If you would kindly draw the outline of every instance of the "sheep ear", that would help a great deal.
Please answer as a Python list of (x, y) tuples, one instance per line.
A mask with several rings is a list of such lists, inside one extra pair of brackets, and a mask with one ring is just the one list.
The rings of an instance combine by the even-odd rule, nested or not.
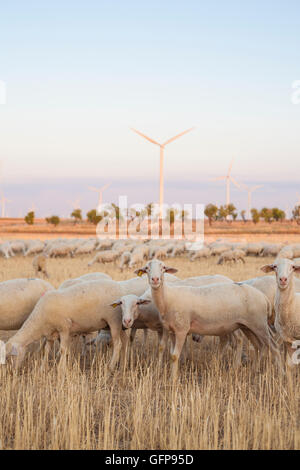
[(141, 268), (133, 272), (136, 274), (137, 274), (137, 276), (141, 277), (142, 275), (146, 273), (146, 269), (145, 268)]
[(169, 267), (165, 267), (165, 270), (164, 270), (166, 273), (173, 274), (179, 271), (177, 270), (179, 269)]
[(300, 271), (300, 266), (298, 265), (296, 265), (293, 267), (294, 271), (299, 273)]
[(147, 304), (151, 303), (151, 300), (147, 299), (140, 299), (137, 301), (137, 305)]
[(263, 272), (268, 273), (275, 270), (275, 265), (271, 264), (273, 265), (265, 265), (260, 268)]
[(109, 305), (112, 306), (114, 308), (115, 308), (123, 303), (122, 302), (120, 299), (119, 301), (117, 301)]

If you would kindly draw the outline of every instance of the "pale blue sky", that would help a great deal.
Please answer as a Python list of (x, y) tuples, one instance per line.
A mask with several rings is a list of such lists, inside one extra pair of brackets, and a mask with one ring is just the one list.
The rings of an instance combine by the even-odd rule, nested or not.
[[(100, 186), (108, 181), (114, 181), (106, 196), (110, 201), (127, 192), (132, 201), (145, 202), (158, 196), (159, 149), (129, 131), (129, 127), (134, 126), (157, 140), (164, 140), (186, 128), (196, 126), (194, 132), (173, 143), (166, 149), (165, 172), (165, 195), (168, 202), (224, 202), (224, 189), (221, 183), (207, 183), (210, 177), (224, 174), (231, 159), (235, 157), (233, 174), (239, 182), (264, 182), (266, 187), (255, 195), (254, 205), (295, 205), (300, 171), (300, 106), (291, 104), (292, 82), (300, 79), (300, 1), (184, 1), (68, 0), (36, 1), (14, 0), (0, 4), (0, 79), (7, 83), (7, 105), (0, 105), (0, 155), (5, 194), (14, 201), (9, 206), (9, 213), (16, 216), (34, 201), (41, 214), (69, 212), (68, 200), (80, 197), (84, 210), (92, 206), (95, 196), (86, 189), (89, 184)], [(246, 195), (232, 190), (232, 201), (241, 208), (245, 205)]]

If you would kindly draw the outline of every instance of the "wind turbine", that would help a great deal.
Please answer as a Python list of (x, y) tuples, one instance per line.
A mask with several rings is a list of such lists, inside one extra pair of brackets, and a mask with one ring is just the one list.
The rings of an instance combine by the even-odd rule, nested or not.
[(98, 194), (98, 203), (97, 207), (101, 208), (103, 199), (103, 193), (107, 188), (111, 186), (112, 183), (107, 183), (107, 184), (100, 188), (90, 187), (88, 189), (94, 192), (97, 192)]
[(6, 207), (6, 203), (11, 203), (12, 201), (6, 198), (2, 192), (1, 201), (0, 199), (2, 209), (1, 214), (2, 218), (5, 218), (6, 216), (6, 210), (5, 212)]
[(227, 175), (211, 179), (211, 181), (216, 181), (225, 180), (226, 182), (226, 205), (227, 207), (230, 203), (230, 184), (231, 180), (239, 189), (240, 187), (240, 186), (235, 179), (231, 176), (231, 172), (234, 161), (234, 159), (232, 159), (228, 170)]
[(130, 129), (150, 142), (160, 147), (160, 182), (159, 203), (159, 216), (162, 220), (163, 212), (164, 190), (164, 171), (163, 173), (164, 165), (164, 152), (165, 146), (179, 138), (194, 129), (194, 127), (192, 127), (169, 139), (163, 143), (160, 143), (149, 137), (137, 130), (133, 128)]
[(241, 184), (242, 189), (246, 190), (248, 194), (248, 203), (247, 216), (247, 220), (250, 220), (251, 218), (252, 199), (252, 193), (258, 189), (263, 187), (263, 185), (258, 185), (251, 187), (248, 186), (244, 184)]
[(79, 198), (73, 201), (69, 201), (70, 204), (74, 210), (79, 209), (80, 209), (80, 200)]

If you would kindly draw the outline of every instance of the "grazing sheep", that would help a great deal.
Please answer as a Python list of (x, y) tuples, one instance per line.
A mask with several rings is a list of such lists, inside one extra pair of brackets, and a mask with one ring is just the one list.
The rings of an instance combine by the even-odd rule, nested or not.
[(224, 252), (230, 250), (231, 248), (229, 244), (216, 242), (211, 244), (210, 244), (209, 248), (211, 249), (211, 255), (214, 256), (220, 255)]
[(19, 329), (32, 311), (40, 298), (48, 291), (53, 290), (53, 286), (46, 281), (39, 279), (15, 279), (13, 280), (5, 281), (0, 283), (0, 330), (15, 330)]
[(9, 242), (4, 242), (0, 244), (0, 254), (1, 254), (7, 259), (14, 255), (13, 250), (12, 252), (11, 246)]
[(124, 251), (126, 252), (123, 252), (120, 258), (119, 267), (121, 273), (126, 265), (127, 268), (131, 258), (131, 253), (128, 251)]
[(38, 254), (44, 251), (44, 243), (38, 240), (31, 240), (27, 248), (27, 252), (26, 250), (25, 255), (26, 256), (34, 254)]
[(82, 282), (64, 289), (59, 289), (48, 293), (41, 298), (22, 327), (7, 343), (7, 354), (17, 356), (17, 366), (21, 365), (28, 346), (35, 341), (45, 338), (50, 341), (58, 337), (60, 338), (60, 350), (62, 354), (68, 352), (71, 336), (79, 335), (103, 329), (109, 326), (113, 343), (113, 353), (110, 365), (110, 370), (114, 368), (119, 358), (121, 347), (124, 353), (128, 336), (122, 330), (121, 313), (119, 309), (115, 309), (110, 306), (113, 300), (127, 294), (133, 293), (140, 295), (145, 291), (147, 284), (147, 279), (138, 277), (125, 281), (99, 280)]
[(246, 252), (246, 256), (260, 256), (260, 255), (264, 248), (264, 245), (261, 243), (250, 243), (247, 245)]
[(141, 250), (138, 246), (131, 254), (131, 255), (128, 267), (131, 268), (140, 264), (143, 264), (145, 255), (145, 252), (142, 248)]
[(190, 259), (192, 262), (196, 260), (196, 259), (207, 258), (211, 256), (211, 249), (208, 247), (204, 247), (196, 251), (191, 252)]
[(14, 254), (20, 254), (20, 253), (24, 255), (26, 251), (26, 247), (24, 242), (20, 240), (12, 240), (10, 243), (11, 250), (12, 250)]
[(276, 281), (277, 285), (275, 299), (275, 329), (280, 335), (284, 343), (287, 354), (287, 362), (290, 367), (294, 366), (293, 357), (295, 350), (293, 343), (297, 340), (300, 340), (300, 293), (296, 293), (294, 281), (294, 273), (300, 272), (300, 265), (295, 264), (293, 261), (281, 258), (272, 264), (263, 266), (262, 271), (266, 273), (273, 271), (276, 273)]
[(171, 332), (173, 340), (173, 345), (171, 357), (173, 361), (172, 372), (174, 378), (177, 373), (179, 357), (188, 333), (194, 333), (204, 335), (224, 336), (240, 328), (253, 345), (256, 351), (265, 346), (269, 346), (279, 362), (280, 357), (269, 328), (267, 320), (270, 314), (271, 306), (265, 295), (250, 286), (233, 283), (215, 284), (208, 286), (200, 287), (180, 286), (164, 283), (164, 273), (176, 273), (176, 269), (167, 267), (161, 261), (152, 260), (143, 268), (136, 271), (138, 275), (147, 274), (153, 301), (159, 311), (162, 320), (163, 326)]
[(294, 254), (293, 249), (289, 246), (285, 246), (285, 247), (281, 249), (277, 256), (277, 258), (281, 258), (292, 259), (294, 258)]
[(95, 248), (96, 242), (95, 240), (88, 240), (74, 250), (73, 255), (89, 254), (93, 252)]
[(96, 263), (96, 262), (105, 264), (106, 263), (115, 262), (116, 260), (119, 256), (119, 252), (114, 250), (107, 250), (105, 251), (99, 251), (96, 255), (88, 264), (88, 266), (91, 266)]
[(261, 257), (276, 257), (279, 253), (283, 247), (283, 244), (274, 244), (272, 245), (267, 245), (265, 246), (260, 254)]
[(225, 262), (231, 262), (233, 261), (235, 263), (240, 260), (241, 261), (244, 263), (245, 263), (245, 258), (244, 260), (245, 255), (244, 251), (235, 249), (236, 250), (230, 250), (223, 253), (220, 257), (217, 263), (219, 265), (223, 264)]
[(37, 277), (39, 273), (41, 273), (48, 278), (49, 278), (49, 276), (47, 270), (47, 258), (45, 255), (41, 254), (38, 255), (37, 254), (33, 260), (33, 267), (35, 271), (35, 274)]

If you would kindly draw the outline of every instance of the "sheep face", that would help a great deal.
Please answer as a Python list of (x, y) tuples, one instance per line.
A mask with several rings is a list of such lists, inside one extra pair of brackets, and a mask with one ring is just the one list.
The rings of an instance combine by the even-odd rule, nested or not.
[(139, 306), (143, 304), (147, 304), (151, 302), (151, 300), (143, 299), (138, 298), (136, 295), (128, 295), (121, 297), (121, 299), (110, 305), (114, 307), (121, 306), (122, 312), (122, 323), (125, 328), (132, 328), (134, 321), (138, 318), (139, 314)]
[(173, 274), (177, 272), (177, 269), (168, 267), (161, 261), (155, 259), (148, 262), (144, 267), (139, 269), (135, 272), (138, 276), (142, 276), (145, 272), (147, 274), (149, 283), (152, 288), (156, 289), (160, 287), (163, 283), (164, 279), (164, 274), (167, 273)]
[(274, 271), (276, 275), (277, 284), (280, 290), (286, 289), (289, 285), (293, 277), (294, 272), (300, 272), (300, 266), (294, 264), (292, 260), (281, 258), (283, 259), (278, 259), (275, 263), (268, 265), (263, 266), (261, 269), (263, 272), (268, 273)]

